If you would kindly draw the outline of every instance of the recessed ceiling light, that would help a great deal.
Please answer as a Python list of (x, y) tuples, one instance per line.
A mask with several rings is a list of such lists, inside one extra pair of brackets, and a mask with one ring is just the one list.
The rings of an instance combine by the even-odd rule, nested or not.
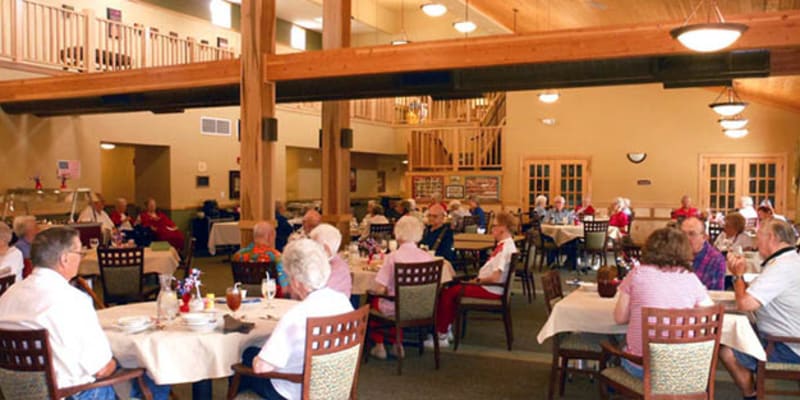
[(445, 5), (438, 3), (427, 3), (420, 6), (421, 10), (427, 15), (433, 17), (438, 17), (443, 15), (447, 12), (447, 8)]
[(552, 91), (547, 91), (539, 94), (538, 97), (540, 101), (547, 104), (551, 104), (555, 102), (560, 98), (560, 94), (558, 92)]
[(556, 124), (557, 120), (554, 118), (541, 118), (540, 121), (543, 124), (547, 126), (553, 126)]
[(100, 145), (101, 149), (106, 150), (112, 150), (116, 148), (115, 144), (111, 143), (101, 143)]
[(402, 164), (406, 165), (410, 162), (406, 159), (402, 161)]

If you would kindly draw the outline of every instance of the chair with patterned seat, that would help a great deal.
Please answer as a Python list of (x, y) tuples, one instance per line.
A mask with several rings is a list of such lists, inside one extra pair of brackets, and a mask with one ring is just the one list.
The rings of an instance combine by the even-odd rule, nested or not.
[(0, 278), (0, 296), (12, 285), (15, 283), (16, 279), (16, 275), (12, 274), (1, 277)]
[[(435, 326), (436, 320), (436, 313), (439, 297), (443, 260), (439, 259), (431, 262), (411, 263), (395, 263), (394, 268), (395, 296), (369, 294), (394, 301), (395, 305), (395, 316), (387, 316), (374, 309), (370, 311), (370, 321), (378, 321), (378, 330), (393, 326), (396, 331), (396, 343), (401, 343), (400, 336), (404, 328), (417, 328), (418, 332), (417, 343), (421, 355), (424, 351), (423, 338), (426, 332), (423, 328), (431, 328)], [(439, 348), (438, 341), (434, 341), (434, 350), (435, 368), (439, 370)], [(402, 375), (402, 357), (398, 357), (398, 375)]]
[[(767, 389), (766, 380), (788, 380), (800, 382), (800, 364), (780, 363), (759, 361), (757, 366), (756, 381), (757, 399), (761, 400), (765, 399), (767, 394), (772, 394), (784, 396), (789, 395), (796, 396), (800, 395), (800, 391), (778, 390)], [(768, 335), (765, 338), (767, 345), (766, 351), (768, 355), (773, 352), (776, 343), (789, 343), (796, 344), (800, 343), (800, 338), (792, 337), (779, 337)]]
[[(714, 399), (714, 384), (724, 312), (724, 305), (718, 304), (713, 306), (689, 309), (661, 309), (646, 307), (642, 308), (642, 316), (643, 356), (637, 356), (624, 352), (620, 349), (606, 342), (602, 343), (603, 353), (600, 376), (600, 397), (607, 400), (609, 387), (624, 397), (645, 399), (656, 398), (683, 399)], [(621, 366), (611, 367), (607, 364), (612, 356), (623, 358), (643, 366), (644, 376), (642, 380), (631, 375)]]
[[(596, 376), (596, 371), (592, 369), (569, 368), (569, 360), (593, 360), (599, 363), (602, 356), (601, 342), (607, 340), (609, 336), (597, 334), (566, 332), (554, 336), (552, 347), (553, 355), (548, 392), (548, 400), (552, 400), (556, 387), (558, 387), (559, 396), (564, 396), (567, 373), (579, 373), (588, 375), (592, 378)], [(551, 314), (553, 308), (557, 302), (564, 298), (559, 271), (546, 272), (541, 278), (547, 315)]]
[(103, 291), (103, 301), (106, 305), (113, 304), (122, 304), (154, 300), (155, 296), (159, 290), (159, 285), (145, 284), (145, 280), (150, 274), (144, 274), (144, 251), (142, 247), (126, 248), (111, 248), (102, 246), (97, 248), (98, 261)]
[(286, 380), (302, 384), (302, 399), (325, 399), (336, 400), (355, 399), (360, 364), (367, 324), (369, 306), (363, 306), (357, 310), (344, 314), (328, 317), (308, 318), (305, 335), (305, 349), (303, 374), (295, 374), (272, 372), (257, 374), (253, 369), (242, 364), (233, 364), (232, 369), (235, 373), (229, 388), (228, 399), (241, 399), (260, 398), (248, 392), (237, 395), (242, 376)]
[(96, 388), (113, 385), (135, 379), (140, 387), (143, 395), (148, 400), (152, 398), (150, 391), (143, 379), (144, 369), (119, 370), (110, 376), (85, 384), (69, 387), (58, 388), (53, 362), (53, 355), (49, 340), (49, 335), (47, 329), (29, 330), (10, 330), (0, 329), (0, 389), (5, 399), (54, 399), (68, 398), (80, 392)]
[(534, 277), (531, 268), (531, 249), (536, 246), (534, 245), (535, 236), (531, 231), (527, 231), (524, 236), (526, 236), (520, 249), (520, 256), (519, 258), (522, 263), (521, 268), (517, 268), (515, 275), (520, 278), (523, 296), (527, 296), (529, 305), (536, 298)]
[(600, 258), (600, 265), (606, 265), (606, 254), (608, 247), (608, 233), (609, 221), (583, 221), (583, 229), (584, 233), (581, 242), (583, 248), (583, 252), (587, 255), (591, 255), (589, 262), (593, 264), (596, 255)]

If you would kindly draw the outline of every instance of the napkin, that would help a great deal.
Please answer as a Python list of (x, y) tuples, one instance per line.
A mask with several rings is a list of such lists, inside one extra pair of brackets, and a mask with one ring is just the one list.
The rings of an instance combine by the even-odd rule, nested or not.
[(248, 322), (244, 322), (235, 318), (229, 314), (224, 316), (224, 333), (236, 332), (240, 332), (246, 334), (250, 332), (254, 328), (255, 324)]

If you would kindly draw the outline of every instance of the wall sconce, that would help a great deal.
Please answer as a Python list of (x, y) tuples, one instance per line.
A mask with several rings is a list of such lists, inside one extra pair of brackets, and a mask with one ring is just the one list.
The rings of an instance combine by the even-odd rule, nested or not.
[(647, 155), (646, 153), (642, 152), (630, 152), (626, 154), (627, 159), (632, 163), (637, 164), (641, 163), (646, 159)]

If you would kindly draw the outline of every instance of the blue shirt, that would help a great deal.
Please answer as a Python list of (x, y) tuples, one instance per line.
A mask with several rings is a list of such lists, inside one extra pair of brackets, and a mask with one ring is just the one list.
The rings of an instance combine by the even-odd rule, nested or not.
[(276, 211), (275, 216), (277, 222), (276, 233), (276, 249), (279, 251), (283, 251), (283, 249), (287, 243), (289, 237), (293, 231), (292, 227), (289, 223), (287, 218)]
[(477, 207), (471, 211), (472, 215), (477, 217), (478, 221), (478, 225), (480, 228), (485, 229), (486, 227), (486, 215), (483, 209), (479, 206)]
[(24, 259), (30, 259), (31, 243), (27, 242), (24, 238), (19, 238), (15, 245), (22, 253)]
[(433, 246), (434, 246), (440, 235), (443, 235), (438, 247), (435, 250), (436, 256), (442, 257), (451, 262), (455, 261), (455, 253), (453, 248), (454, 242), (454, 233), (446, 223), (439, 228), (432, 231), (430, 227), (426, 227), (421, 244), (427, 245), (429, 249), (434, 250)]
[(565, 208), (559, 211), (553, 208), (547, 211), (544, 222), (551, 224), (572, 224), (574, 217), (574, 212)]

